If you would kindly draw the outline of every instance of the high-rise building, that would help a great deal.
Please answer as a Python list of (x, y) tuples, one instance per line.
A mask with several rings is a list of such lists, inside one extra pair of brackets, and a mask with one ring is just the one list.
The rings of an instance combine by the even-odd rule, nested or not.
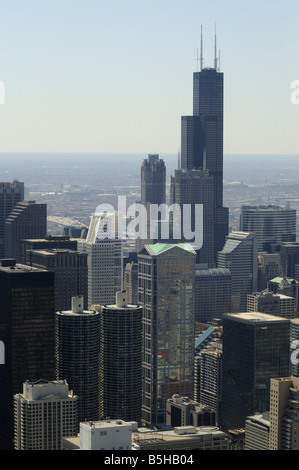
[(284, 295), (295, 298), (296, 306), (296, 310), (299, 310), (299, 281), (294, 280), (296, 279), (289, 278), (285, 276), (279, 276), (273, 279), (271, 279), (268, 283), (268, 290), (274, 293), (276, 293)]
[(287, 296), (282, 294), (275, 294), (271, 291), (265, 290), (265, 291), (248, 294), (247, 299), (247, 312), (254, 311), (252, 312), (259, 311), (257, 312), (267, 313), (289, 319), (295, 318), (296, 314), (296, 301), (294, 297)]
[(13, 181), (12, 183), (4, 182), (0, 182), (0, 259), (4, 258), (4, 235), (5, 221), (12, 211), (16, 204), (24, 200), (24, 182)]
[(217, 420), (216, 411), (212, 408), (210, 406), (204, 405), (193, 400), (188, 397), (182, 397), (178, 395), (172, 395), (174, 396), (167, 400), (167, 413), (166, 426), (179, 427), (193, 426), (195, 428), (202, 426), (217, 426)]
[(181, 121), (181, 169), (188, 169), (207, 170), (213, 181), (214, 228), (215, 238), (214, 255), (215, 261), (217, 252), (222, 249), (225, 241), (225, 237), (228, 233), (228, 208), (223, 207), (223, 107), (224, 84), (223, 73), (219, 72), (218, 61), (215, 53), (214, 67), (203, 67), (203, 57), (201, 57), (201, 69), (193, 74), (193, 116), (182, 116)]
[(196, 253), (189, 244), (168, 244), (158, 243), (154, 245), (146, 245), (138, 255), (139, 273), (139, 295), (140, 303), (143, 307), (143, 381), (142, 422), (146, 425), (161, 425), (166, 423), (166, 401), (174, 394), (193, 397), (194, 345), (195, 341), (194, 316), (194, 285)]
[[(182, 241), (192, 244), (197, 252), (197, 264), (205, 264), (211, 268), (215, 267), (215, 225), (214, 186), (213, 179), (207, 170), (203, 171), (194, 169), (190, 170), (175, 170), (175, 175), (171, 177), (170, 190), (170, 204), (180, 206), (180, 220), (177, 220), (174, 214), (171, 226), (171, 236), (174, 242), (178, 242)], [(196, 209), (196, 205), (202, 205), (202, 211), (203, 222), (201, 225), (201, 215)], [(201, 248), (195, 247), (197, 240), (202, 238), (202, 244)], [(179, 225), (180, 231), (177, 238), (175, 231)], [(187, 206), (190, 213), (186, 211)]]
[(268, 282), (272, 279), (283, 274), (281, 262), (281, 258), (279, 253), (275, 253), (260, 252), (258, 255), (258, 285), (257, 290), (260, 292), (268, 288)]
[(85, 304), (83, 308), (87, 308), (88, 285), (87, 282), (87, 253), (82, 253), (66, 249), (56, 249), (46, 250), (31, 250), (27, 252), (26, 264), (36, 267), (49, 270), (54, 272), (55, 300), (55, 311), (69, 310), (71, 307), (71, 298), (75, 296), (83, 296)]
[(145, 205), (150, 204), (156, 204), (160, 205), (166, 202), (166, 167), (163, 159), (160, 159), (158, 154), (149, 154), (148, 159), (144, 159), (141, 168), (141, 204)]
[(104, 305), (101, 310), (102, 320), (101, 346), (102, 350), (102, 418), (107, 417), (114, 419), (120, 419), (126, 421), (134, 421), (141, 422), (142, 374), (142, 308), (137, 305), (132, 305), (128, 303), (128, 297), (126, 291), (116, 293), (116, 303), (112, 305)]
[(81, 296), (72, 298), (72, 308), (67, 311), (56, 312), (55, 317), (56, 361), (56, 376), (57, 380), (66, 380), (73, 391), (78, 397), (78, 422), (88, 420), (99, 420), (100, 392), (100, 347), (101, 317), (99, 312), (92, 310), (84, 310), (84, 300)]
[(260, 450), (267, 451), (269, 448), (270, 419), (270, 415), (268, 411), (267, 412), (247, 417), (245, 425), (245, 445), (244, 450), (251, 450), (255, 451)]
[(18, 263), (22, 262), (21, 245), (21, 240), (28, 238), (44, 238), (47, 233), (47, 205), (43, 203), (37, 203), (34, 201), (22, 201), (16, 205), (10, 215), (6, 218), (4, 234), (4, 256), (7, 258), (15, 258)]
[(60, 249), (67, 249), (75, 251), (77, 250), (77, 245), (78, 239), (70, 238), (69, 236), (55, 235), (48, 235), (43, 238), (39, 239), (25, 239), (21, 240), (21, 255), (22, 263), (26, 263), (27, 257), (27, 250), (42, 250), (47, 249), (45, 250)]
[(42, 377), (46, 380), (53, 380), (55, 376), (55, 369), (54, 298), (54, 274), (48, 271), (19, 264), (15, 264), (14, 260), (2, 260), (0, 268), (0, 339), (5, 346), (5, 364), (0, 366), (0, 445), (7, 449), (12, 446), (13, 434), (13, 396), (21, 391), (26, 380), (35, 381)]
[(269, 446), (269, 450), (299, 450), (299, 376), (276, 376), (271, 379), (270, 412), (270, 425)]
[(87, 262), (88, 264), (88, 308), (94, 305), (114, 304), (116, 292), (121, 291), (123, 282), (122, 257), (122, 240), (117, 238), (104, 238), (98, 237), (98, 230), (99, 224), (106, 218), (101, 215), (92, 215), (88, 233), (86, 240), (78, 240), (77, 250), (88, 254)]
[(131, 262), (133, 263), (127, 263), (124, 272), (124, 289), (127, 293), (128, 297), (128, 303), (132, 305), (134, 305), (138, 304), (139, 300), (138, 299), (138, 263), (137, 263)]
[(214, 318), (221, 318), (222, 315), (230, 311), (231, 301), (231, 274), (229, 270), (225, 268), (216, 268), (214, 269), (197, 269), (195, 275), (195, 320), (202, 323), (206, 323), (210, 321)]
[(72, 436), (76, 434), (78, 429), (77, 412), (77, 397), (70, 391), (66, 381), (46, 381), (42, 379), (36, 382), (30, 382), (28, 381), (23, 384), (23, 393), (16, 394), (14, 397), (14, 446), (15, 450), (43, 450), (47, 451), (54, 450), (63, 450), (63, 437)]
[(268, 314), (256, 312), (247, 312), (245, 313), (231, 313), (223, 315), (223, 337), (222, 404), (221, 425), (226, 429), (244, 428), (247, 417), (257, 413), (262, 413), (270, 410), (270, 378), (288, 375), (289, 368), (290, 346), (290, 320)]
[(219, 345), (215, 345), (202, 350), (195, 359), (195, 365), (198, 369), (197, 373), (199, 380), (199, 384), (197, 392), (197, 399), (202, 405), (206, 405), (211, 407), (215, 410), (218, 422), (221, 415), (222, 393), (222, 347)]
[(225, 245), (222, 251), (218, 252), (217, 267), (229, 269), (231, 276), (231, 312), (239, 312), (246, 311), (247, 307), (247, 295), (257, 291), (257, 244), (256, 235), (250, 233), (240, 232), (232, 232), (227, 236)]
[(282, 274), (290, 278), (295, 278), (295, 270), (296, 266), (299, 262), (299, 242), (285, 242), (281, 243), (277, 247), (277, 251), (279, 252), (281, 260), (282, 268)]
[(259, 206), (242, 206), (240, 218), (240, 231), (248, 232), (252, 232), (257, 235), (258, 245), (258, 251), (271, 251), (271, 246), (274, 246), (282, 242), (296, 242), (296, 209), (285, 209), (278, 206), (271, 205), (265, 206)]

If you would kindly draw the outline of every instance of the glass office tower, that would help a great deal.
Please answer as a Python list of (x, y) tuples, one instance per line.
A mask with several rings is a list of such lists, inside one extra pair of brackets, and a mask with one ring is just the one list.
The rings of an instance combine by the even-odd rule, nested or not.
[(139, 273), (139, 295), (140, 303), (143, 307), (143, 362), (142, 421), (144, 425), (162, 425), (166, 423), (166, 401), (175, 394), (192, 397), (193, 391), (194, 347), (195, 334), (194, 329), (194, 291), (195, 261), (196, 253), (189, 244), (168, 244), (158, 243), (154, 245), (146, 245), (138, 255)]

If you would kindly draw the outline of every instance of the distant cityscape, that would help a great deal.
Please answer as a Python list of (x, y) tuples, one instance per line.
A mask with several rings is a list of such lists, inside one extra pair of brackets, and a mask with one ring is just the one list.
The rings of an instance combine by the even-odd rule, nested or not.
[[(298, 238), (299, 162), (297, 157), (285, 155), (223, 155), (224, 89), (216, 48), (213, 68), (202, 67), (193, 74), (193, 114), (181, 117), (181, 146), (176, 156), (149, 152), (143, 155), (65, 154), (0, 154), (0, 450), (185, 451), (179, 459), (192, 458), (192, 452), (203, 450), (299, 450), (299, 243)], [(108, 229), (112, 214), (98, 209), (103, 203), (116, 208), (119, 195), (146, 209), (145, 227), (154, 221), (158, 229), (134, 240), (123, 239), (119, 220), (113, 219), (114, 236)], [(192, 207), (187, 220), (158, 214), (152, 221), (152, 205)], [(191, 233), (196, 227), (196, 209), (202, 207), (202, 247), (195, 245), (185, 232), (176, 230), (188, 222)], [(132, 214), (125, 219), (128, 226), (133, 218)], [(105, 236), (99, 237), (101, 226)], [(167, 224), (167, 236), (162, 229)]]

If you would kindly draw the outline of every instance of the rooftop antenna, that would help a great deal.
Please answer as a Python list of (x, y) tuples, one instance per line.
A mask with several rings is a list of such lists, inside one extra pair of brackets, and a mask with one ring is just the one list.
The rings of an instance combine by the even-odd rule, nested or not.
[(219, 73), (220, 71), (220, 48), (219, 50), (219, 54), (218, 65), (219, 63), (218, 68)]
[(215, 47), (214, 62), (214, 67), (217, 72), (217, 61), (218, 63), (217, 54), (217, 37), (216, 26), (216, 22), (215, 25)]

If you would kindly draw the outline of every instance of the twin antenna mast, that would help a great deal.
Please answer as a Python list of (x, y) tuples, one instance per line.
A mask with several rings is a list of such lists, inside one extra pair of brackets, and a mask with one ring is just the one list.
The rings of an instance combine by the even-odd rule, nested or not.
[[(218, 57), (217, 54), (217, 40), (216, 23), (215, 25), (215, 34), (214, 39), (215, 43), (214, 48), (214, 68), (218, 73), (220, 70), (220, 49), (218, 52)], [(203, 55), (203, 29), (201, 24), (201, 31), (200, 50), (200, 57), (197, 49), (197, 72), (198, 70), (198, 64), (200, 64), (200, 71), (202, 71), (204, 62)]]

